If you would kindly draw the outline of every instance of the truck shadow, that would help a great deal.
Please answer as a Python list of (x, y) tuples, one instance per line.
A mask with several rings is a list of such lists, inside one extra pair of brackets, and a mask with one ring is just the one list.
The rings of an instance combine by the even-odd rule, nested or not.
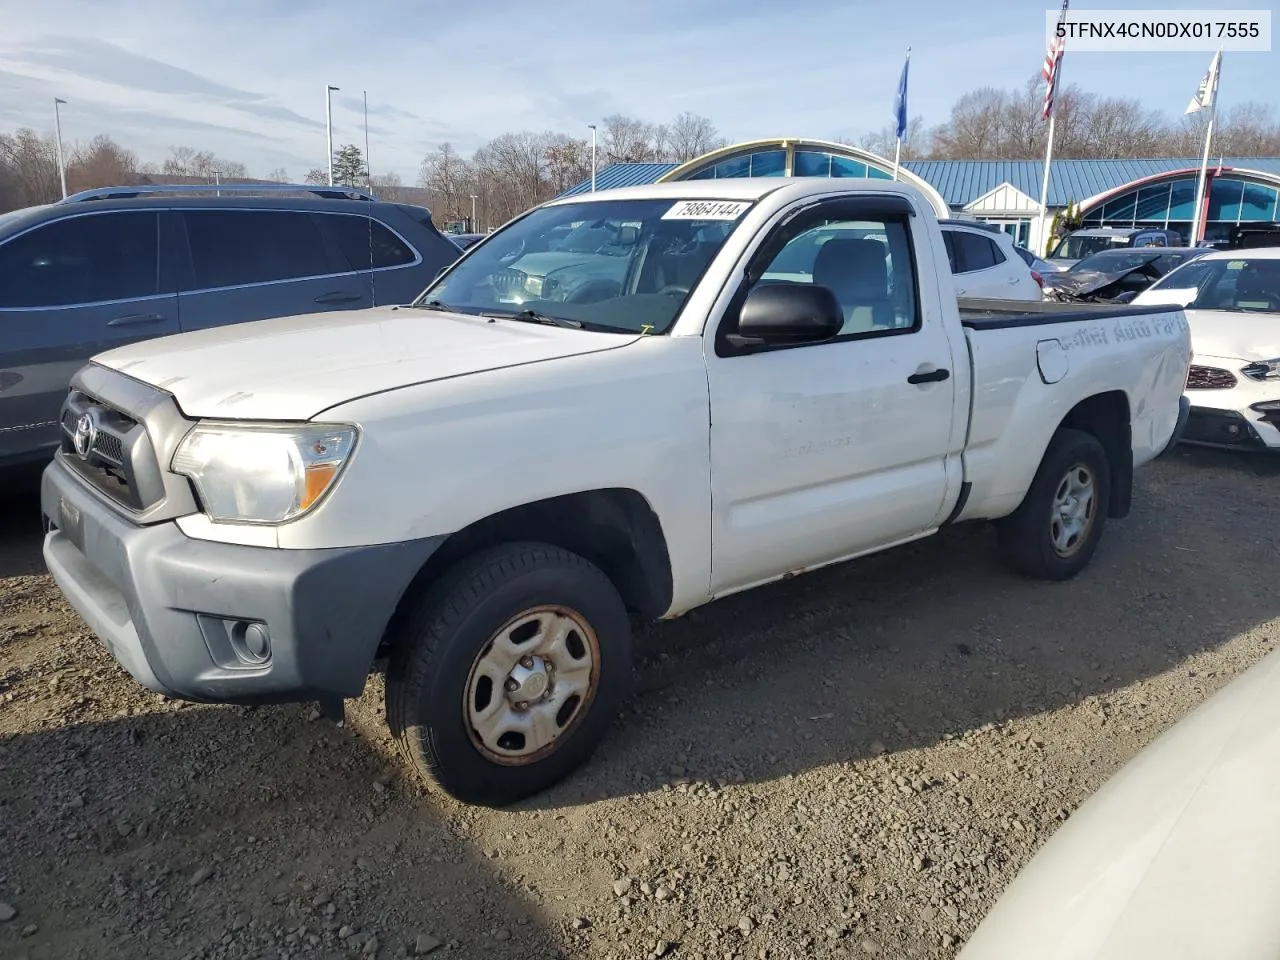
[[(145, 958), (232, 957), (352, 958), (409, 956), (439, 940), (434, 956), (514, 958), (562, 956), (558, 940), (513, 876), (482, 855), (483, 842), (431, 801), (402, 786), (394, 769), (367, 738), (322, 720), (307, 722), (304, 708), (180, 707), (155, 703), (150, 712), (0, 738), (0, 850), (0, 895), (20, 911), (19, 921), (0, 925), (0, 956)], [(92, 702), (105, 684), (71, 692)], [(29, 937), (19, 931), (29, 923), (39, 928)]]
[(1032, 582), (1008, 573), (1001, 564), (989, 525), (963, 526), (913, 545), (727, 598), (676, 621), (648, 627), (637, 639), (640, 693), (592, 763), (567, 782), (527, 804), (542, 807), (570, 805), (590, 798), (654, 789), (677, 773), (694, 781), (766, 781), (822, 766), (932, 744), (991, 723), (1063, 708), (1168, 670), (1186, 659), (1280, 615), (1280, 602), (1267, 575), (1277, 562), (1275, 478), (1280, 475), (1280, 461), (1183, 448), (1140, 472), (1132, 515), (1112, 522), (1093, 564), (1075, 580), (1060, 584)]

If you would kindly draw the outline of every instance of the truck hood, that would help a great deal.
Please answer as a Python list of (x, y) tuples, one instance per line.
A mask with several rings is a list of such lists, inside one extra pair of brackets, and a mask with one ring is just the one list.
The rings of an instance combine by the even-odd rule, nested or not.
[(409, 385), (606, 350), (634, 342), (638, 335), (603, 333), (401, 307), (385, 307), (366, 310), (302, 315), (207, 329), (132, 344), (97, 355), (93, 361), (169, 392), (188, 416), (212, 418), (306, 420), (328, 408), (354, 398)]
[(1139, 753), (1066, 821), (1008, 887), (961, 952), (958, 960), (1248, 960), (1276, 956), (1280, 937), (1280, 784), (1280, 651), (1273, 651)]
[(1229, 311), (1187, 309), (1185, 313), (1191, 330), (1193, 351), (1198, 355), (1237, 359), (1248, 362), (1280, 358), (1280, 313), (1256, 313)]

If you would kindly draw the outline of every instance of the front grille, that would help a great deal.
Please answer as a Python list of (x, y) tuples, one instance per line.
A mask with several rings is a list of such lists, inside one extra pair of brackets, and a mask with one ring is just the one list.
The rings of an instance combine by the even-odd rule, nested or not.
[[(65, 462), (98, 489), (121, 504), (133, 510), (141, 510), (148, 506), (139, 492), (138, 469), (148, 469), (140, 462), (149, 457), (154, 459), (144, 426), (128, 415), (79, 390), (72, 390), (64, 404), (61, 419), (62, 434), (61, 451)], [(78, 447), (77, 434), (81, 420), (87, 416), (93, 428), (86, 434), (82, 434)]]
[(1228, 370), (1208, 366), (1192, 365), (1189, 370), (1185, 389), (1229, 389), (1235, 387), (1238, 382), (1236, 377)]
[[(117, 436), (99, 429), (92, 447), (92, 453), (99, 459), (117, 467), (124, 466), (124, 450), (123, 441)], [(70, 449), (74, 452), (74, 439), (78, 414), (69, 409), (64, 414), (62, 420), (62, 428), (71, 445)], [(121, 419), (132, 423), (129, 418)]]

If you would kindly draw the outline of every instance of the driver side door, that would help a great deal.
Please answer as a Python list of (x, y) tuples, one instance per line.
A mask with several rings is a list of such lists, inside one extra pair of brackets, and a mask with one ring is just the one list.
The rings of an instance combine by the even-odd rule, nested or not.
[[(920, 283), (910, 202), (888, 195), (825, 200), (777, 227), (750, 261), (742, 284), (707, 344), (711, 415), (712, 521), (712, 595), (721, 595), (798, 570), (828, 563), (924, 533), (940, 524), (950, 492), (958, 488), (967, 407), (956, 402), (957, 383), (966, 383), (941, 316), (937, 283)], [(737, 349), (725, 338), (735, 330), (736, 312), (752, 287), (769, 282), (814, 283), (833, 289), (845, 315), (845, 326), (834, 339), (803, 345)]]

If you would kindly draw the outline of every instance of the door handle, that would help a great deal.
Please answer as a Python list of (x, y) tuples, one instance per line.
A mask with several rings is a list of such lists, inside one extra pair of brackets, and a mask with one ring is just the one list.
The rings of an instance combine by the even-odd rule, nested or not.
[(922, 372), (917, 372), (911, 375), (907, 378), (907, 382), (914, 385), (933, 382), (938, 382), (947, 380), (950, 375), (949, 370), (942, 368), (930, 371)]
[(109, 326), (123, 326), (162, 322), (166, 318), (159, 314), (131, 314), (114, 318), (106, 323)]
[(360, 294), (353, 294), (342, 291), (335, 291), (316, 297), (314, 302), (318, 304), (336, 304), (347, 303), (359, 300)]

